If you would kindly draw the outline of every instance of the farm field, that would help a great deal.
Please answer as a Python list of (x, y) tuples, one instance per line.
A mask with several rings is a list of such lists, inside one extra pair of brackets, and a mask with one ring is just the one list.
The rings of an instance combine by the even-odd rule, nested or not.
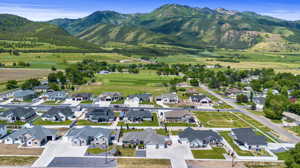
[(113, 73), (105, 75), (96, 75), (96, 82), (88, 85), (81, 86), (76, 92), (80, 93), (81, 92), (86, 92), (98, 95), (104, 92), (119, 92), (123, 94), (123, 96), (127, 96), (131, 94), (147, 93), (151, 93), (154, 95), (159, 95), (163, 93), (168, 93), (168, 87), (166, 87), (162, 84), (168, 82), (175, 77), (165, 76), (161, 76), (157, 75), (154, 71), (142, 71), (138, 74), (118, 73)]
[[(0, 83), (3, 83), (9, 80), (17, 80), (19, 81), (34, 78), (39, 78), (47, 76), (51, 71), (49, 70), (40, 70), (42, 69), (35, 70), (31, 69), (27, 69), (19, 68), (21, 69), (14, 68), (10, 69), (2, 68), (0, 70)], [(1, 90), (1, 86), (0, 88)]]
[(31, 68), (50, 69), (53, 65), (54, 66), (59, 69), (61, 69), (67, 67), (69, 63), (70, 64), (78, 62), (83, 60), (84, 59), (91, 59), (99, 61), (105, 61), (109, 63), (120, 63), (121, 60), (127, 60), (129, 64), (130, 63), (141, 63), (138, 59), (130, 57), (123, 56), (118, 54), (110, 53), (22, 53), (18, 56), (13, 56), (8, 53), (0, 53), (0, 62), (8, 65), (12, 65), (14, 62), (17, 63), (21, 61), (30, 63), (32, 65), (28, 68)]
[(170, 160), (164, 159), (130, 159), (120, 158), (117, 160), (118, 164), (118, 168), (155, 168), (169, 168), (171, 165)]

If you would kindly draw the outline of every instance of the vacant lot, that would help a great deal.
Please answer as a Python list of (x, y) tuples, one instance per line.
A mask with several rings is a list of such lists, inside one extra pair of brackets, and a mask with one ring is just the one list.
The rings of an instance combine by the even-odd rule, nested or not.
[(161, 76), (157, 75), (154, 71), (142, 71), (138, 74), (119, 73), (115, 73), (104, 75), (97, 75), (97, 79), (96, 83), (88, 85), (81, 86), (77, 92), (85, 92), (92, 93), (96, 95), (98, 95), (104, 92), (120, 92), (125, 96), (132, 94), (145, 93), (151, 93), (155, 95), (157, 95), (168, 92), (168, 87), (164, 87), (163, 83), (165, 83), (170, 82), (168, 81), (174, 78), (175, 77), (167, 76)]
[(10, 157), (2, 156), (4, 157), (0, 157), (0, 166), (30, 166), (39, 158), (35, 157), (14, 157), (8, 156)]
[(40, 155), (43, 151), (43, 149), (41, 148), (36, 148), (32, 149), (26, 148), (18, 148), (18, 145), (13, 144), (13, 145), (0, 144), (0, 155)]
[(118, 164), (118, 168), (171, 168), (171, 165), (170, 160), (164, 159), (119, 159), (117, 160)]
[(228, 112), (195, 112), (195, 114), (203, 126), (213, 128), (238, 128), (249, 127), (249, 125), (244, 122), (234, 115)]
[(7, 69), (3, 68), (5, 69), (0, 69), (0, 83), (7, 82), (5, 81), (12, 80), (24, 80), (32, 78), (39, 78), (44, 77), (49, 73), (52, 71), (47, 70), (43, 70), (23, 69)]

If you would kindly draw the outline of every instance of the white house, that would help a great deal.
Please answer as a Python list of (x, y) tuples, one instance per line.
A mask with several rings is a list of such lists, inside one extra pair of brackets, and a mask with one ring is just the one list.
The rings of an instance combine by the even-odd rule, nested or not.
[(124, 102), (124, 105), (127, 107), (139, 107), (140, 99), (137, 97), (127, 97)]
[(179, 103), (179, 98), (176, 93), (171, 93), (169, 94), (164, 94), (160, 96), (156, 97), (156, 102), (160, 102), (168, 104), (175, 104)]

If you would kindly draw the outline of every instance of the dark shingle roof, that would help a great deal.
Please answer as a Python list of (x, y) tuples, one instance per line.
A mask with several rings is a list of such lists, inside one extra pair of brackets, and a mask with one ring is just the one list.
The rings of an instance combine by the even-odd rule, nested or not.
[(124, 134), (123, 138), (123, 142), (138, 142), (143, 141), (145, 145), (152, 145), (161, 144), (165, 144), (167, 137), (162, 135), (157, 134), (153, 129), (149, 128), (141, 132), (131, 132)]
[(239, 142), (248, 144), (249, 145), (267, 145), (266, 138), (264, 136), (260, 136), (256, 135), (256, 133), (250, 128), (235, 128), (237, 129), (233, 129), (232, 131), (236, 137)]
[(88, 113), (86, 115), (87, 117), (91, 117), (93, 119), (98, 119), (100, 118), (109, 120), (110, 119), (114, 119), (115, 115), (113, 111), (111, 109), (107, 108), (92, 108), (94, 109), (90, 109)]
[(138, 110), (132, 110), (130, 111), (129, 111), (126, 113), (126, 117), (130, 120), (141, 119), (146, 118), (150, 118), (152, 117), (152, 113), (150, 111)]
[(56, 136), (57, 131), (52, 129), (48, 129), (41, 126), (35, 126), (32, 128), (24, 128), (17, 131), (7, 136), (7, 138), (17, 138), (21, 136), (25, 136), (23, 135), (28, 134), (30, 135), (34, 138), (40, 140), (47, 138), (47, 136)]
[(86, 139), (88, 139), (90, 137), (97, 137), (101, 136), (105, 137), (109, 139), (112, 133), (112, 130), (103, 128), (93, 128), (89, 126), (85, 126), (87, 127), (79, 128), (73, 128), (68, 132), (67, 136), (75, 138)]
[(18, 118), (24, 117), (27, 118), (35, 114), (35, 112), (32, 108), (28, 108), (18, 107), (16, 108), (15, 108), (5, 111), (1, 113), (0, 112), (0, 116), (5, 117), (10, 116), (8, 115), (12, 115)]
[(218, 140), (221, 141), (222, 139), (222, 137), (215, 132), (211, 130), (193, 130), (192, 128), (188, 128), (183, 131), (184, 132), (179, 133), (179, 137), (182, 138), (186, 138), (191, 142), (195, 140), (206, 141), (214, 140)]
[(66, 117), (71, 117), (75, 114), (74, 113), (70, 107), (52, 107), (52, 108), (42, 115), (42, 117), (51, 118), (56, 116), (58, 119), (60, 115), (58, 114), (61, 114), (65, 116)]
[(77, 93), (79, 94), (74, 94), (73, 97), (82, 97), (89, 98), (93, 95), (90, 93)]
[(130, 99), (131, 99), (135, 97), (139, 98), (141, 101), (146, 101), (150, 100), (150, 99), (152, 95), (153, 94), (146, 93), (145, 94), (141, 94), (131, 95), (127, 97)]

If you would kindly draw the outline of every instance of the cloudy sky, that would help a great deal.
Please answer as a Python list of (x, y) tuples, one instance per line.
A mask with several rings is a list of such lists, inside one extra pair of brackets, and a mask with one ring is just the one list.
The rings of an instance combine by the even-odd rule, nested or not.
[(164, 4), (170, 3), (174, 3), (192, 6), (193, 7), (208, 7), (213, 9), (221, 7), (232, 10), (245, 11), (253, 11), (258, 13), (288, 20), (300, 20), (300, 0), (0, 0), (0, 13), (7, 13), (22, 16), (35, 21), (45, 21), (57, 18), (78, 18), (86, 16), (95, 11), (102, 10), (112, 10), (123, 13), (142, 13), (149, 12)]

